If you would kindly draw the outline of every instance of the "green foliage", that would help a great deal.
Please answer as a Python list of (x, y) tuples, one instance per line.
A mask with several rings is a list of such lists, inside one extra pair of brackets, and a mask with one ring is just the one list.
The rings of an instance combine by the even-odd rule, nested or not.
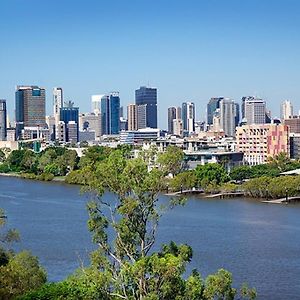
[(272, 177), (277, 177), (283, 172), (300, 168), (300, 161), (293, 161), (289, 159), (286, 153), (282, 152), (276, 156), (268, 158), (268, 163), (259, 165), (251, 166), (240, 166), (235, 168), (231, 170), (230, 175), (231, 180), (242, 180), (252, 178), (265, 177), (263, 176)]
[(194, 171), (190, 170), (191, 171), (185, 171), (178, 174), (173, 178), (170, 180), (169, 187), (174, 191), (180, 191), (182, 187), (183, 190), (188, 190), (193, 188), (197, 186), (197, 179), (196, 175)]
[(283, 198), (287, 196), (295, 196), (300, 194), (300, 175), (296, 176), (281, 176), (274, 178), (268, 177), (266, 176), (258, 178), (254, 178), (250, 180), (243, 184), (243, 187), (246, 193), (253, 197), (262, 198)]
[(20, 240), (19, 234), (16, 229), (10, 229), (6, 230), (6, 217), (5, 212), (4, 210), (0, 208), (0, 250), (2, 254), (10, 250), (12, 243), (17, 242)]
[(210, 163), (208, 164), (202, 165), (198, 165), (195, 170), (195, 174), (199, 185), (204, 188), (210, 185), (219, 185), (229, 180), (229, 176), (227, 174), (226, 170), (220, 164), (214, 163)]
[(0, 149), (0, 163), (4, 162), (6, 157), (5, 153), (1, 150), (3, 149)]
[(37, 288), (46, 282), (46, 275), (43, 269), (39, 265), (37, 258), (33, 256), (28, 252), (24, 251), (17, 254), (14, 254), (10, 247), (13, 242), (19, 241), (19, 234), (15, 229), (5, 230), (6, 220), (5, 212), (0, 208), (0, 284), (0, 299), (13, 299), (26, 292)]
[(15, 255), (10, 258), (7, 264), (0, 266), (0, 299), (12, 299), (19, 295), (21, 295), (28, 291), (38, 288), (43, 285), (46, 281), (46, 275), (44, 270), (40, 266), (36, 257), (32, 256), (29, 252), (24, 251)]
[(27, 171), (31, 172), (35, 171), (36, 167), (36, 160), (37, 156), (33, 151), (26, 149), (24, 150), (15, 150), (11, 152), (6, 160), (6, 162), (10, 170), (14, 172)]
[(98, 146), (92, 146), (84, 150), (84, 155), (81, 157), (78, 165), (81, 170), (85, 167), (89, 167), (96, 168), (97, 164), (98, 163), (108, 158), (108, 157), (113, 150), (112, 149), (108, 147)]
[(0, 166), (0, 173), (6, 173), (10, 172), (10, 170), (9, 165), (5, 162), (6, 163), (1, 163)]
[(173, 176), (174, 175), (178, 174), (182, 169), (184, 155), (183, 150), (176, 146), (168, 146), (165, 152), (161, 153), (159, 153), (157, 158), (157, 162), (160, 168), (164, 173), (167, 176), (170, 172)]
[(253, 175), (252, 168), (249, 166), (240, 166), (236, 167), (231, 170), (229, 175), (232, 180), (238, 181), (242, 181), (249, 178), (253, 177)]
[(236, 293), (236, 289), (232, 288), (232, 278), (231, 273), (223, 269), (220, 269), (217, 273), (213, 275), (209, 275), (206, 280), (205, 285), (204, 295), (207, 300), (222, 299), (227, 300), (231, 300), (235, 298)]
[(33, 173), (22, 173), (21, 176), (22, 178), (34, 180), (47, 181), (52, 181), (54, 179), (54, 175), (50, 173), (44, 173), (37, 175)]
[[(192, 249), (187, 245), (176, 245), (173, 241), (168, 245), (164, 245), (159, 253), (151, 251), (155, 240), (158, 223), (162, 212), (158, 203), (158, 195), (165, 187), (165, 175), (174, 169), (171, 163), (164, 171), (154, 168), (149, 172), (144, 160), (140, 158), (128, 160), (123, 152), (119, 149), (111, 153), (108, 158), (98, 163), (96, 170), (88, 181), (90, 190), (97, 194), (96, 199), (88, 204), (89, 219), (88, 226), (93, 235), (93, 241), (100, 247), (91, 254), (91, 268), (81, 270), (83, 275), (88, 271), (96, 272), (89, 279), (91, 285), (102, 293), (102, 299), (180, 300), (195, 299), (213, 299), (224, 296), (224, 299), (232, 299), (237, 294), (231, 285), (232, 281), (231, 274), (223, 270), (211, 276), (204, 282), (201, 278), (200, 274), (195, 271), (186, 279), (182, 278), (186, 268), (192, 257)], [(213, 166), (214, 178), (218, 178), (220, 182), (225, 181), (226, 174), (221, 166)], [(105, 190), (114, 193), (116, 197), (114, 201), (108, 202), (102, 197)], [(109, 239), (108, 231), (114, 231), (114, 240)], [(178, 180), (177, 175), (175, 180), (182, 182), (185, 178)], [(204, 174), (211, 176), (212, 171)], [(175, 204), (169, 203), (171, 209)], [(153, 161), (150, 156), (147, 161)], [(222, 174), (217, 176), (216, 171)], [(194, 174), (190, 172), (183, 175)], [(99, 284), (94, 281), (100, 280)]]
[(64, 280), (63, 282), (53, 283), (44, 284), (42, 287), (31, 292), (29, 292), (24, 295), (17, 298), (19, 300), (43, 300), (58, 299), (56, 300), (63, 299), (71, 299), (67, 297), (70, 295), (70, 290), (68, 285)]
[(239, 186), (233, 183), (227, 182), (223, 184), (220, 187), (220, 191), (226, 193), (236, 192), (239, 188)]
[(40, 288), (34, 291), (28, 293), (18, 298), (20, 300), (47, 300), (54, 299), (75, 300), (73, 299), (79, 300), (94, 299), (109, 300), (113, 298), (107, 298), (105, 294), (101, 291), (106, 288), (105, 287), (108, 281), (107, 279), (94, 268), (85, 268), (84, 270), (80, 270), (62, 282), (45, 284)]

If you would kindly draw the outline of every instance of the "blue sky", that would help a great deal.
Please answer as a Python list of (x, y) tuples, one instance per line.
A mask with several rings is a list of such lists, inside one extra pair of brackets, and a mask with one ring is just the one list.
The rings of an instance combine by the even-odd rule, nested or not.
[(265, 98), (274, 116), (279, 115), (279, 104), (285, 99), (291, 99), (296, 109), (300, 109), (300, 1), (296, 0), (172, 0), (149, 1), (139, 0), (116, 1), (88, 0), (0, 0), (0, 98), (7, 98), (10, 112), (14, 109), (14, 89), (17, 84), (35, 84), (47, 88), (47, 104), (48, 112), (52, 112), (52, 87), (63, 86), (66, 100), (73, 100), (85, 112), (90, 110), (90, 95), (114, 91), (120, 91), (121, 102), (124, 106), (134, 101), (134, 90), (143, 84), (158, 87), (159, 115), (159, 126), (166, 127), (167, 106), (178, 105), (184, 101), (195, 101), (197, 119), (204, 119), (206, 102), (213, 96), (226, 96), (238, 101), (245, 95), (257, 95)]

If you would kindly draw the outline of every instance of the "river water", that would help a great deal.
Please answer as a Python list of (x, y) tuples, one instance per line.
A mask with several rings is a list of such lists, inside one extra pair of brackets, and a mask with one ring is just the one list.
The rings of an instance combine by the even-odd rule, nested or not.
[[(257, 289), (259, 295), (258, 299), (300, 299), (300, 204), (288, 205), (264, 204), (255, 200), (239, 199), (215, 200), (198, 197), (190, 197), (184, 207), (177, 207), (162, 217), (159, 228), (156, 248), (159, 244), (172, 240), (179, 243), (186, 243), (192, 246), (194, 253), (193, 259), (187, 271), (197, 268), (204, 277), (220, 268), (224, 268), (232, 272), (235, 286), (245, 282)], [(88, 253), (94, 248), (86, 224), (87, 219), (86, 204), (89, 199), (87, 195), (81, 195), (79, 187), (57, 183), (52, 183), (33, 181), (9, 177), (0, 177), (0, 207), (5, 209), (8, 219), (9, 226), (17, 228), (21, 235), (21, 241), (15, 248), (29, 250), (40, 259), (41, 264), (47, 269), (49, 281), (54, 281), (63, 279), (81, 265), (88, 263)], [(166, 201), (166, 197), (162, 196), (162, 201)]]

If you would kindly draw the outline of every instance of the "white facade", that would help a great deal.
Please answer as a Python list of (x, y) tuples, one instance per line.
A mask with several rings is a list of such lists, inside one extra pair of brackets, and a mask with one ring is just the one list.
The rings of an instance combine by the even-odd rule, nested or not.
[(63, 92), (62, 88), (58, 87), (54, 87), (56, 88), (53, 88), (53, 114), (57, 121), (57, 117), (58, 119), (57, 123), (59, 120), (60, 108), (63, 107)]
[(173, 134), (177, 136), (182, 137), (183, 133), (183, 123), (182, 119), (174, 119), (173, 122)]
[(291, 102), (292, 101), (286, 100), (281, 104), (281, 120), (288, 119), (292, 117), (293, 115), (293, 106)]
[(91, 98), (92, 108), (92, 112), (97, 115), (100, 114), (101, 110), (101, 99), (104, 95), (104, 94), (102, 95), (92, 95)]

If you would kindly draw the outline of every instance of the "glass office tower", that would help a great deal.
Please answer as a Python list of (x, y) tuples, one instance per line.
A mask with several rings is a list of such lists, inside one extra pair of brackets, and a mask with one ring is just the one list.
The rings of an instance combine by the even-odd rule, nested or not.
[(102, 131), (102, 135), (108, 135), (119, 134), (120, 130), (120, 100), (119, 93), (117, 92), (113, 92), (108, 95), (104, 95), (101, 99), (101, 113)]
[(143, 86), (141, 87), (135, 91), (135, 101), (136, 105), (146, 105), (146, 127), (155, 128), (157, 128), (157, 89), (155, 88), (151, 88)]

